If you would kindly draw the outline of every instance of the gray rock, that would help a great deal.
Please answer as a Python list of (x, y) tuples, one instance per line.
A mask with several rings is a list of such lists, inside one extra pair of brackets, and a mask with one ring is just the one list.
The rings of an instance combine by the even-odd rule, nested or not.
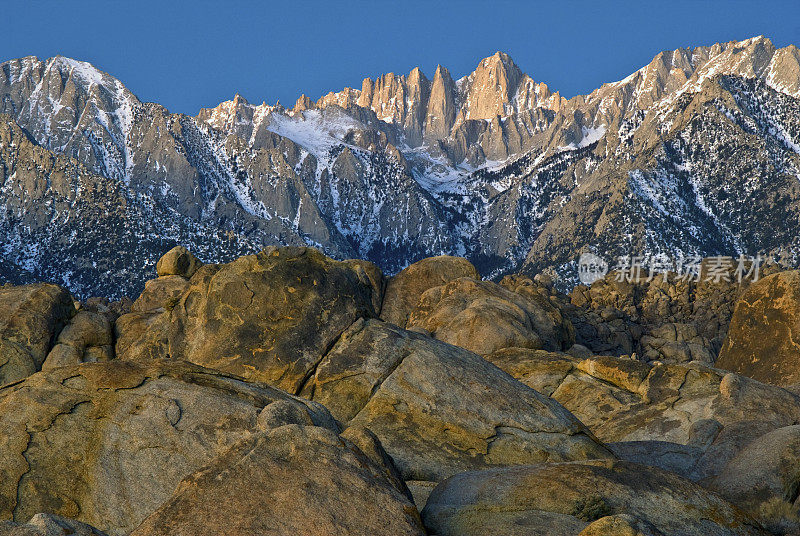
[(0, 521), (0, 536), (105, 536), (104, 533), (86, 524), (77, 521), (50, 514), (40, 513), (33, 516), (27, 523), (23, 524), (10, 521)]

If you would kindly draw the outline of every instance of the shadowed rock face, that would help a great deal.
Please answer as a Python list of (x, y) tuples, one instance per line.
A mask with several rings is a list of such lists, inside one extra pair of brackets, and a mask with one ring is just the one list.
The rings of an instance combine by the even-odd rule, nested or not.
[(133, 536), (208, 534), (225, 534), (231, 536), (309, 534), (423, 536), (425, 532), (413, 503), (385, 476), (382, 469), (350, 442), (323, 428), (306, 426), (289, 425), (244, 440), (206, 467), (183, 480), (172, 497), (133, 532)]
[(797, 514), (796, 505), (800, 480), (800, 426), (788, 426), (769, 433), (753, 441), (740, 451), (738, 455), (727, 463), (720, 473), (708, 482), (708, 487), (735, 504), (739, 505), (748, 511), (766, 526), (781, 533), (797, 532), (800, 528), (800, 518)]
[(122, 317), (117, 323), (117, 356), (122, 359), (142, 360), (165, 357), (182, 359), (258, 381), (265, 381), (290, 392), (298, 392), (325, 353), (344, 330), (358, 318), (376, 316), (372, 297), (381, 293), (380, 286), (358, 264), (333, 261), (312, 248), (272, 248), (256, 255), (243, 257), (227, 265), (205, 266), (195, 273), (185, 288), (174, 297), (169, 311), (136, 313)]
[(427, 290), (447, 283), (461, 277), (469, 277), (475, 279), (481, 279), (477, 270), (468, 260), (457, 257), (441, 256), (423, 259), (407, 267), (389, 279), (387, 285), (380, 316), (382, 320), (392, 323), (404, 328), (407, 324), (409, 315), (416, 307), (421, 297)]
[(55, 345), (48, 355), (42, 366), (42, 370), (46, 370), (61, 366), (67, 366), (87, 362), (108, 361), (114, 358), (112, 324), (107, 317), (99, 313), (88, 311), (79, 311), (61, 332), (58, 337)]
[(32, 376), (26, 380), (0, 389), (0, 518), (23, 520), (38, 512), (50, 512), (84, 521), (116, 535), (127, 534), (167, 499), (181, 479), (256, 430), (259, 411), (273, 401), (285, 401), (307, 413), (314, 424), (336, 427), (327, 411), (321, 406), (295, 398), (269, 386), (245, 383), (239, 379), (183, 362), (157, 362), (146, 365), (118, 361), (59, 368)]
[(531, 533), (546, 536), (559, 536), (578, 533), (590, 523), (610, 515), (626, 514), (642, 521), (664, 534), (680, 534), (688, 536), (725, 535), (766, 535), (756, 522), (718, 496), (689, 481), (663, 470), (627, 462), (595, 461), (506, 468), (462, 473), (440, 484), (431, 494), (422, 515), (428, 529), (441, 536), (467, 536), (491, 533), (506, 536), (520, 536)]
[(726, 341), (721, 351), (717, 366), (730, 370), (766, 383), (783, 386), (800, 383), (800, 271), (787, 271), (769, 276), (753, 284), (737, 302)]
[(365, 427), (373, 431), (394, 460), (406, 480), (440, 480), (460, 471), (495, 466), (609, 457), (609, 452), (561, 405), (528, 388), (475, 354), (377, 320), (357, 321), (346, 331), (320, 363), (301, 395), (326, 405), (340, 422)]
[(40, 369), (60, 332), (75, 313), (72, 297), (65, 289), (52, 284), (35, 284), (31, 285), (12, 287), (0, 287), (0, 385), (16, 381), (26, 377)]

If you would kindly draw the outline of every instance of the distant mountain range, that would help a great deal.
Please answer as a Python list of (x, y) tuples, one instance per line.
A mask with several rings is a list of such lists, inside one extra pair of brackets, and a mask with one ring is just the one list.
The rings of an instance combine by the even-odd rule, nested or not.
[(60, 56), (42, 61), (32, 56), (0, 64), (0, 279), (16, 283), (44, 279), (65, 285), (76, 295), (137, 296), (160, 254), (182, 243), (206, 262), (221, 261), (271, 245), (315, 245), (336, 258), (368, 258), (390, 274), (423, 257), (439, 254), (466, 256), (489, 278), (513, 271), (554, 271), (566, 285), (575, 280), (574, 263), (581, 252), (592, 251), (608, 257), (626, 254), (762, 254), (800, 246), (800, 50), (794, 46), (778, 49), (765, 37), (665, 52), (628, 77), (568, 101), (522, 72), (504, 52), (482, 60), (471, 74), (457, 80), (442, 66), (429, 78), (416, 68), (407, 75), (387, 74), (314, 101), (302, 95), (293, 107), (250, 104), (239, 96), (190, 117), (138, 99), (121, 82), (89, 64)]

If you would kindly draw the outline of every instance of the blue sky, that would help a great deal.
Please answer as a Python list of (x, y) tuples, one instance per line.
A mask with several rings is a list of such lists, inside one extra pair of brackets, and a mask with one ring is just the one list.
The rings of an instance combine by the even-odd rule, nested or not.
[(6, 0), (1, 6), (0, 61), (27, 55), (46, 57), (61, 54), (89, 61), (123, 81), (140, 99), (160, 102), (172, 111), (193, 114), (239, 93), (252, 102), (281, 102), (290, 106), (302, 92), (314, 98), (347, 86), (360, 87), (361, 79), (387, 72), (406, 73), (418, 65), (430, 76), (438, 63), (448, 67), (455, 78), (470, 72), (480, 59), (500, 50), (507, 52), (524, 71), (568, 97), (589, 92), (604, 82), (619, 80), (646, 63), (661, 50), (767, 35), (777, 45), (800, 44), (800, 1), (772, 2), (754, 1), (564, 2), (474, 2), (383, 2), (313, 1), (307, 2), (203, 1), (160, 1)]

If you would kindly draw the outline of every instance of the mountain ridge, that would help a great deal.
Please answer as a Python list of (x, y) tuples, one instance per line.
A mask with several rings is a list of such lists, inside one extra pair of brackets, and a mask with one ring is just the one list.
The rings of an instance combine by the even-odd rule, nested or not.
[[(361, 90), (349, 88), (313, 100), (301, 95), (293, 107), (250, 104), (239, 95), (193, 116), (172, 113), (156, 103), (143, 103), (118, 80), (84, 62), (58, 56), (44, 61), (31, 57), (0, 63), (0, 113), (49, 153), (76, 159), (91, 174), (118, 182), (130, 195), (116, 207), (125, 214), (152, 220), (139, 230), (167, 248), (177, 242), (167, 231), (185, 224), (198, 231), (180, 236), (189, 245), (202, 243), (208, 233), (219, 249), (198, 252), (208, 262), (271, 245), (313, 245), (338, 258), (355, 257), (370, 259), (390, 274), (427, 255), (451, 254), (469, 257), (486, 277), (495, 278), (513, 270), (552, 271), (572, 285), (576, 255), (587, 250), (614, 256), (624, 252), (726, 254), (796, 247), (797, 221), (800, 133), (797, 123), (800, 88), (800, 51), (792, 45), (778, 50), (767, 38), (760, 38), (661, 52), (648, 64), (620, 81), (602, 85), (590, 94), (566, 99), (522, 72), (504, 52), (480, 61), (473, 72), (455, 81), (441, 65), (430, 79), (417, 67), (407, 75), (387, 74), (363, 80)], [(0, 245), (4, 260), (17, 268), (0, 268), (5, 280), (17, 281), (20, 269), (64, 283), (53, 262), (33, 255), (18, 240), (24, 235), (38, 247), (67, 240), (51, 221), (70, 220), (76, 209), (66, 206), (45, 215), (33, 210), (34, 197), (9, 197), (23, 183), (44, 182), (44, 198), (57, 205), (51, 174), (1, 146), (0, 184), (4, 184), (0, 225), (7, 237)], [(73, 252), (63, 264), (87, 269), (76, 293), (94, 293), (91, 281), (100, 277), (77, 258), (92, 251)], [(143, 274), (101, 288), (112, 295), (135, 294), (144, 282)], [(131, 260), (112, 235), (98, 236), (108, 257)], [(154, 245), (136, 254), (150, 264), (164, 252)], [(90, 224), (102, 230), (109, 215), (96, 214)], [(777, 233), (754, 230), (769, 224), (787, 228)], [(720, 150), (731, 153), (725, 162), (715, 156)], [(761, 219), (748, 223), (741, 219), (757, 215)], [(776, 217), (766, 210), (777, 203)], [(73, 189), (81, 181), (67, 180)]]

